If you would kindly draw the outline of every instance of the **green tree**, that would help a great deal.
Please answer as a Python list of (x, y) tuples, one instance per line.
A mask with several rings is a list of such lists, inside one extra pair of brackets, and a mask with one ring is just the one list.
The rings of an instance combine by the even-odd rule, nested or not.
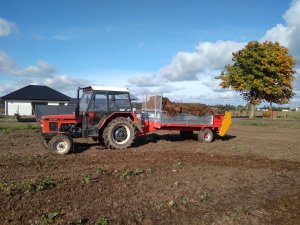
[(288, 49), (282, 46), (277, 42), (273, 43), (268, 41), (261, 43), (257, 41), (251, 41), (243, 49), (233, 53), (233, 64), (225, 66), (226, 72), (222, 71), (220, 75), (216, 78), (221, 80), (220, 86), (223, 88), (231, 88), (236, 91), (240, 92), (244, 99), (252, 105), (251, 110), (250, 117), (254, 117), (254, 111), (256, 106), (263, 101), (269, 102), (272, 110), (272, 103), (283, 104), (288, 103), (290, 99), (294, 95), (292, 86), (292, 82), (294, 79), (295, 69), (294, 71), (295, 59), (288, 53)]

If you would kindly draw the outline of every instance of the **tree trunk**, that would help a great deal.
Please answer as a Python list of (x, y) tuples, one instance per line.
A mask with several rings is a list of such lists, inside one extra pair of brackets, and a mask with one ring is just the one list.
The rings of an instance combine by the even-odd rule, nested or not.
[(255, 108), (256, 105), (252, 104), (251, 103), (251, 108), (249, 118), (254, 118)]
[(271, 112), (270, 116), (272, 120), (274, 117), (273, 115), (272, 102), (270, 102), (270, 114)]

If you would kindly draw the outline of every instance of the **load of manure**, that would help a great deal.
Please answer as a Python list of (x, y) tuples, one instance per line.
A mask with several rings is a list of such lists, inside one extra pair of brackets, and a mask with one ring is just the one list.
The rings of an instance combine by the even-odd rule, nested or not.
[[(176, 103), (171, 101), (166, 97), (162, 97), (162, 111), (166, 112), (168, 116), (173, 117), (179, 114), (180, 113), (188, 113), (196, 116), (200, 116), (206, 114), (218, 115), (223, 113), (220, 109), (211, 107), (204, 104), (184, 103)], [(154, 99), (158, 96), (151, 96), (147, 102), (146, 103), (147, 109), (159, 109), (160, 107), (159, 103)]]

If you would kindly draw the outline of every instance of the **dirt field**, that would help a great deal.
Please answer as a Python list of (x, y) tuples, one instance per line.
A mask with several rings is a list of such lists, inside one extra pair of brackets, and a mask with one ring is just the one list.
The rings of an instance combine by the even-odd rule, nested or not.
[(24, 130), (0, 133), (0, 224), (142, 224), (146, 225), (155, 224), (300, 224), (300, 121), (265, 121), (252, 122), (236, 121), (225, 140), (217, 139), (212, 143), (201, 143), (195, 140), (181, 140), (177, 133), (163, 132), (149, 135), (147, 139), (140, 138), (136, 140), (133, 147), (124, 151), (110, 150), (97, 146), (91, 139), (87, 142), (83, 140), (75, 145), (75, 153), (64, 156), (52, 156), (42, 147), (39, 130)]

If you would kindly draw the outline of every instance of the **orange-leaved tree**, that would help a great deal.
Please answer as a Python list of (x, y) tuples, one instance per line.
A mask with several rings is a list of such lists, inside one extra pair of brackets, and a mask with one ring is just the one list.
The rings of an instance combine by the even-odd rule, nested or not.
[(233, 64), (225, 66), (226, 71), (222, 71), (220, 75), (216, 78), (221, 80), (220, 86), (223, 88), (231, 88), (236, 91), (240, 92), (244, 99), (252, 105), (251, 109), (250, 117), (253, 117), (255, 108), (260, 102), (265, 101), (269, 102), (272, 110), (272, 103), (283, 104), (288, 103), (294, 94), (293, 91), (292, 82), (295, 78), (294, 76), (295, 72), (294, 68), (295, 64), (295, 60), (292, 55), (289, 54), (288, 49), (282, 46), (277, 41), (275, 43), (268, 41), (261, 43), (257, 41), (250, 41), (243, 49), (233, 53)]

